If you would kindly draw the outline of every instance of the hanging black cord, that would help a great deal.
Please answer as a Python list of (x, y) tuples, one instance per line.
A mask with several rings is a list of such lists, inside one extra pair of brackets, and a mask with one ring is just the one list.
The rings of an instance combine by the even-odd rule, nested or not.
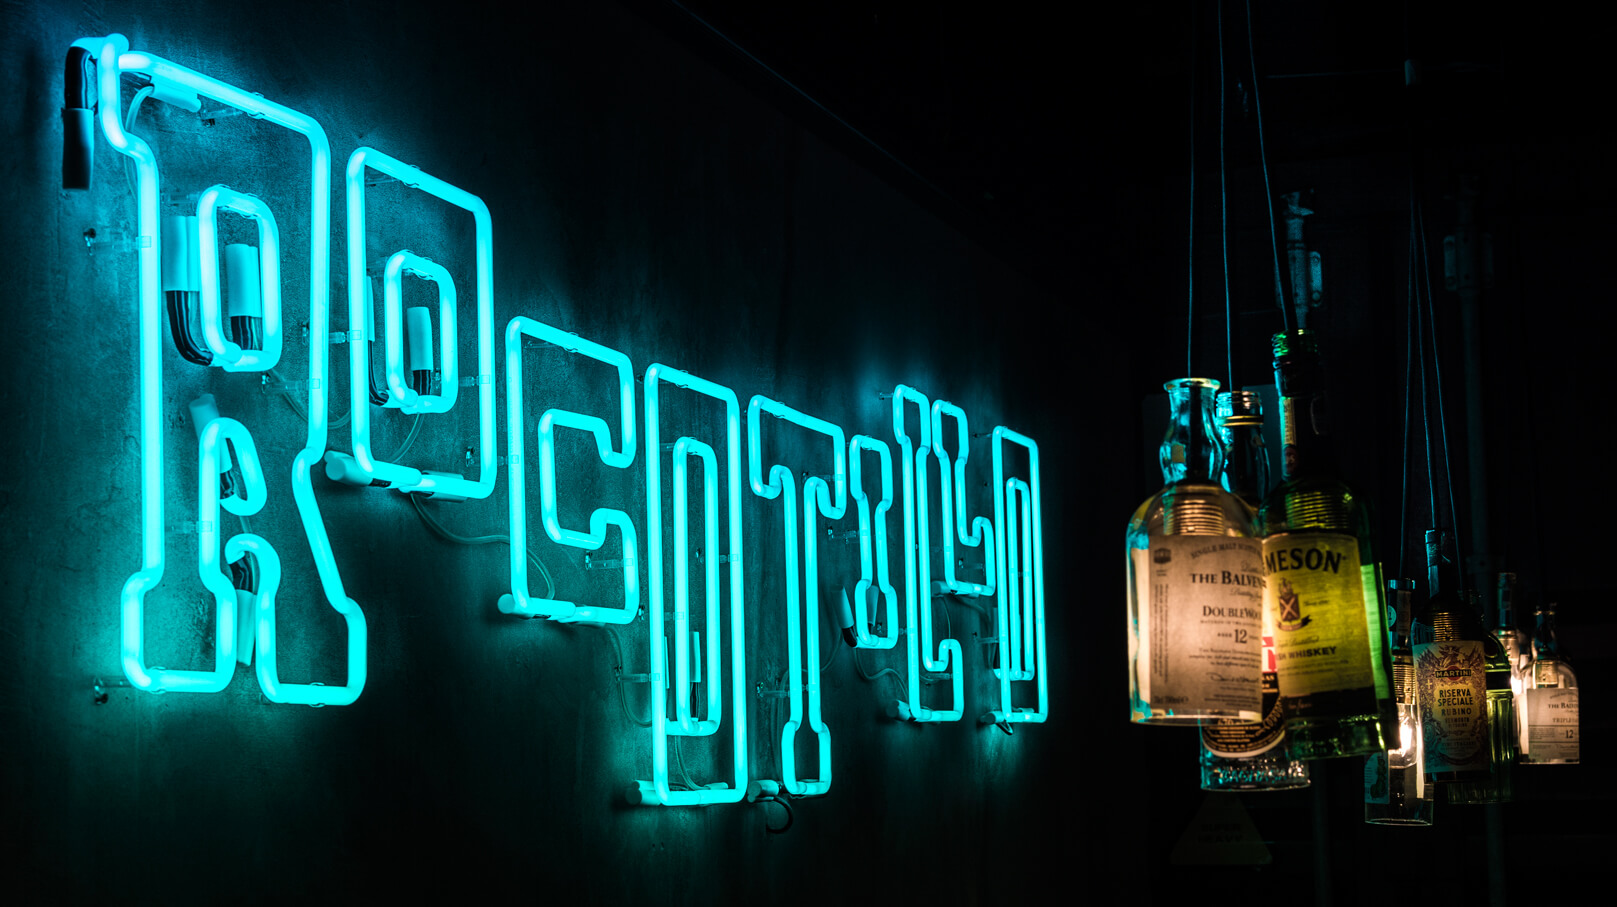
[[(1417, 338), (1417, 358), (1420, 377), (1422, 426), (1423, 430), (1430, 519), (1432, 528), (1441, 528), (1440, 513), (1437, 503), (1431, 433), (1431, 397), (1427, 382), (1428, 372), (1426, 357), (1426, 321), (1424, 309), (1420, 297), (1420, 285), (1417, 278), (1414, 317)], [(1414, 234), (1416, 221), (1412, 203), (1410, 219), (1413, 267), (1419, 268), (1418, 242)]]
[(1225, 313), (1227, 371), (1227, 389), (1234, 391), (1231, 304), (1229, 284), (1227, 225), (1227, 205), (1225, 147), (1226, 96), (1222, 19), (1222, 1), (1217, 8), (1218, 67), (1219, 75), (1219, 166), (1221, 247)]
[(1416, 248), (1415, 237), (1411, 234), (1409, 244), (1406, 302), (1406, 361), (1403, 426), (1401, 450), (1402, 485), (1400, 504), (1399, 559), (1398, 577), (1407, 577), (1405, 557), (1408, 549), (1409, 481), (1411, 426), (1411, 403), (1413, 384), (1414, 346), (1417, 330), (1416, 313), (1418, 306), (1416, 298)]
[(1259, 84), (1255, 62), (1255, 51), (1253, 45), (1250, 0), (1246, 0), (1245, 8), (1249, 55), (1249, 67), (1256, 118), (1261, 171), (1263, 176), (1265, 205), (1268, 219), (1273, 257), (1276, 301), (1282, 313), (1283, 328), (1289, 334), (1291, 330), (1290, 310), (1285, 295), (1274, 217), (1274, 197), (1270, 184), (1267, 166)]
[(1191, 44), (1190, 67), (1190, 176), (1189, 199), (1189, 224), (1187, 248), (1187, 304), (1186, 377), (1195, 375), (1192, 362), (1195, 327), (1194, 308), (1194, 285), (1195, 185), (1196, 65), (1196, 5), (1192, 3), (1190, 36)]
[[(1466, 587), (1464, 550), (1458, 529), (1457, 508), (1454, 491), (1452, 461), (1450, 455), (1438, 345), (1438, 338), (1430, 275), (1431, 265), (1426, 241), (1423, 210), (1417, 195), (1414, 209), (1415, 227), (1418, 232), (1422, 271), (1422, 280), (1425, 290), (1425, 307), (1432, 351), (1432, 365), (1436, 394), (1436, 405), (1439, 422), (1439, 434), (1442, 450), (1445, 484), (1448, 500), (1451, 523), (1454, 527), (1456, 562), (1461, 565), (1459, 586), (1462, 592)], [(1436, 519), (1436, 504), (1434, 499), (1434, 519)]]

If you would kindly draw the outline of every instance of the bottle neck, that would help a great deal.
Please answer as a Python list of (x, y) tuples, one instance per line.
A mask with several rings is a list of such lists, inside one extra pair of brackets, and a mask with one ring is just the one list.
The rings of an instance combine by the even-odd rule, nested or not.
[(1225, 488), (1254, 507), (1260, 502), (1267, 488), (1267, 461), (1262, 442), (1262, 417), (1230, 416), (1220, 422), (1220, 432), (1225, 448), (1224, 483)]
[(1276, 383), (1280, 395), (1282, 464), (1282, 476), (1287, 479), (1313, 472), (1321, 472), (1330, 470), (1328, 442), (1325, 425), (1325, 398), (1322, 379), (1316, 358), (1295, 355), (1276, 360)]
[(1535, 657), (1541, 659), (1553, 659), (1559, 655), (1555, 631), (1555, 617), (1553, 612), (1541, 612), (1537, 614), (1533, 643)]
[(1401, 653), (1408, 654), (1411, 650), (1411, 626), (1413, 615), (1413, 583), (1408, 580), (1399, 580), (1394, 582), (1389, 603), (1394, 612), (1392, 624), (1391, 649), (1396, 654)]
[(1164, 387), (1170, 394), (1171, 420), (1168, 432), (1160, 449), (1160, 462), (1166, 484), (1184, 481), (1211, 483), (1223, 470), (1223, 449), (1213, 430), (1213, 404), (1219, 383), (1210, 379), (1186, 378), (1168, 382)]

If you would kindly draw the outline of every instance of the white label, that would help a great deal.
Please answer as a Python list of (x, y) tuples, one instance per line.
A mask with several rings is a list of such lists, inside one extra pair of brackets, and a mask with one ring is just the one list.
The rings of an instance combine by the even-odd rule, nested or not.
[(1533, 688), (1525, 692), (1528, 717), (1528, 753), (1530, 762), (1558, 762), (1575, 763), (1579, 761), (1579, 737), (1578, 688)]
[(1144, 673), (1149, 679), (1148, 701), (1153, 708), (1184, 714), (1239, 711), (1259, 714), (1262, 706), (1262, 627), (1264, 583), (1261, 542), (1247, 538), (1195, 536), (1167, 536), (1150, 539), (1148, 630), (1142, 645), (1141, 660), (1149, 659)]

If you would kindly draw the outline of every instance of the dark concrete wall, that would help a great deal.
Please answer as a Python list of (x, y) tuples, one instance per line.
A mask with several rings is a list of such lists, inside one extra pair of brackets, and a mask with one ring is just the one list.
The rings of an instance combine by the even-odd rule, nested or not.
[[(1097, 642), (1088, 609), (1115, 616), (1112, 551), (1136, 491), (1119, 483), (1079, 496), (1079, 470), (1129, 474), (1133, 445), (1081, 447), (1067, 388), (1096, 387), (1121, 369), (1121, 351), (1101, 326), (1066, 335), (1058, 301), (634, 15), (604, 4), (500, 15), (468, 5), (370, 3), (225, 5), (181, 3), (6, 5), (0, 14), (3, 277), (0, 532), (7, 861), (51, 900), (198, 900), (419, 893), (442, 899), (497, 893), (535, 899), (570, 890), (598, 902), (820, 900), (866, 893), (993, 903), (1027, 891), (1028, 876), (1122, 865), (1132, 819), (1110, 800), (1112, 842), (1080, 849), (1073, 776), (1104, 769), (1077, 754), (1093, 717), (1077, 708), (1081, 650), (1120, 643), (1108, 618)], [(90, 193), (59, 189), (61, 60), (72, 39), (116, 31), (151, 51), (314, 115), (333, 143), (333, 320), (346, 318), (341, 165), (355, 146), (371, 144), (487, 199), (495, 223), (495, 328), (526, 314), (629, 353), (638, 372), (658, 360), (876, 436), (891, 437), (883, 391), (902, 381), (965, 406), (976, 432), (1006, 423), (1043, 444), (1052, 722), (1007, 736), (974, 720), (995, 700), (975, 611), (950, 605), (949, 620), (966, 645), (967, 721), (926, 728), (885, 719), (892, 679), (862, 680), (843, 651), (826, 672), (825, 710), (835, 738), (835, 786), (827, 798), (798, 801), (794, 829), (772, 837), (760, 806), (656, 810), (625, 807), (621, 790), (650, 771), (650, 734), (625, 719), (612, 678), (619, 658), (605, 631), (505, 618), (494, 606), (509, 582), (505, 547), (454, 548), (429, 535), (401, 496), (316, 481), (344, 581), (370, 621), (370, 679), (357, 705), (319, 710), (268, 704), (245, 669), (223, 695), (148, 695), (120, 689), (93, 705), (92, 677), (118, 678), (118, 589), (140, 559), (134, 255), (82, 239), (134, 232), (134, 206), (116, 155), (101, 141)], [(251, 523), (286, 556), (281, 676), (291, 681), (341, 678), (344, 627), (318, 594), (284, 475), (305, 431), (300, 417), (256, 380), (185, 365), (164, 342), (171, 530), (190, 516), (194, 442), (183, 404), (205, 390), (254, 431), (270, 469), (271, 504)], [(136, 129), (153, 141), (174, 206), (214, 181), (262, 195), (280, 220), (289, 320), (307, 318), (308, 180), (302, 140), (242, 116), (203, 126), (194, 115), (149, 103)], [(471, 218), (395, 184), (371, 193), (372, 255), (407, 247), (449, 264), (460, 287), (463, 339), (471, 326)], [(749, 681), (779, 688), (786, 665), (779, 506), (746, 494)], [(148, 661), (175, 667), (207, 664), (211, 612), (192, 569), (194, 537), (170, 532), (168, 578), (149, 599)], [(529, 419), (549, 404), (610, 417), (617, 396), (606, 369), (553, 350), (527, 354)], [(574, 484), (562, 520), (578, 526), (592, 506), (625, 507), (643, 528), (644, 451), (626, 474), (599, 466), (592, 449), (568, 439), (560, 466)], [(584, 568), (582, 552), (549, 544), (534, 521), (535, 546), (566, 597), (613, 602), (616, 574)], [(477, 440), (474, 406), (426, 423), (411, 458), (454, 469)], [(503, 470), (489, 501), (427, 506), (461, 534), (505, 532), (507, 484)], [(780, 700), (752, 698), (753, 775), (779, 778)], [(764, 443), (810, 473), (831, 471), (822, 446), (770, 423)], [(857, 547), (826, 543), (823, 595), (857, 578)], [(1085, 424), (1132, 425), (1133, 397), (1084, 400)], [(729, 766), (710, 743), (686, 747), (693, 775), (720, 779)], [(647, 670), (643, 619), (623, 631), (627, 672)], [(331, 346), (334, 413), (347, 412), (346, 346)], [(283, 377), (303, 378), (309, 353), (292, 326)], [(672, 405), (670, 417), (712, 432), (714, 413)], [(398, 444), (406, 426), (395, 416), (376, 427), (380, 450)], [(972, 485), (987, 484), (987, 444), (975, 440)], [(902, 668), (902, 659), (873, 652), (865, 666)], [(1080, 530), (1074, 507), (1109, 515)], [(1079, 596), (1101, 570), (1102, 602)], [(983, 488), (974, 489), (973, 513), (992, 512)], [(615, 533), (600, 556), (621, 556)]]

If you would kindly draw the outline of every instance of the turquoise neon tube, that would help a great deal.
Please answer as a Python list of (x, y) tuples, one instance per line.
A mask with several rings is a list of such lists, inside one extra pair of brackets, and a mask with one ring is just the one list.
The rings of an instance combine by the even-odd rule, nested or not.
[[(995, 549), (993, 527), (986, 516), (979, 516), (971, 521), (971, 533), (967, 535), (966, 490), (965, 472), (968, 460), (970, 435), (966, 413), (957, 406), (947, 401), (939, 400), (933, 403), (931, 410), (933, 445), (938, 460), (941, 498), (940, 524), (943, 546), (944, 585), (949, 591), (960, 596), (992, 596), (995, 590), (995, 572), (990, 562)], [(957, 544), (971, 548), (982, 547), (985, 558), (985, 581), (979, 584), (966, 581), (957, 575)], [(956, 422), (958, 455), (951, 468), (951, 458), (945, 447), (942, 420), (946, 414)], [(951, 512), (955, 518), (954, 527), (950, 526)]]
[[(573, 622), (622, 625), (633, 621), (639, 610), (638, 538), (633, 520), (626, 511), (599, 507), (592, 512), (588, 531), (561, 527), (557, 510), (555, 432), (558, 427), (587, 431), (594, 437), (601, 462), (612, 468), (627, 469), (634, 463), (636, 439), (634, 383), (630, 360), (625, 354), (524, 316), (512, 318), (505, 331), (510, 535), (512, 593), (500, 596), (498, 607), (503, 613)], [(556, 543), (589, 551), (598, 550), (605, 541), (608, 526), (617, 526), (623, 542), (624, 603), (614, 609), (532, 597), (527, 584), (527, 519), (522, 340), (524, 334), (617, 368), (620, 398), (621, 450), (612, 447), (609, 427), (603, 418), (552, 408), (545, 410), (538, 423), (541, 519), (548, 536)]]
[[(753, 493), (766, 499), (782, 498), (787, 585), (788, 674), (790, 689), (790, 716), (781, 733), (781, 754), (784, 786), (795, 797), (828, 793), (832, 780), (831, 734), (823, 719), (821, 707), (819, 586), (817, 560), (818, 518), (839, 519), (845, 514), (847, 483), (847, 445), (842, 428), (760, 395), (752, 396), (748, 408), (749, 477)], [(821, 476), (808, 476), (802, 484), (803, 565), (799, 573), (797, 531), (797, 487), (792, 471), (781, 463), (770, 466), (768, 483), (763, 482), (759, 415), (764, 412), (830, 438), (833, 442), (834, 464), (831, 485)], [(819, 779), (797, 778), (794, 738), (804, 719), (803, 698), (805, 672), (807, 676), (808, 722), (819, 743)]]
[[(384, 318), (386, 379), (393, 403), (406, 414), (448, 412), (455, 404), (459, 380), (455, 285), (449, 272), (441, 265), (407, 250), (393, 253), (384, 268)], [(438, 289), (440, 302), (439, 329), (441, 372), (441, 394), (422, 394), (411, 388), (405, 371), (403, 330), (402, 277), (406, 272), (434, 283)]]
[[(307, 137), (311, 150), (310, 336), (324, 337), (329, 323), (330, 146), (323, 129), (311, 117), (145, 52), (129, 52), (127, 39), (118, 34), (75, 41), (96, 55), (98, 62), (98, 108), (102, 133), (113, 148), (133, 160), (136, 171), (141, 453), (141, 567), (126, 580), (121, 595), (120, 659), (125, 674), (134, 688), (158, 693), (168, 688), (166, 674), (147, 668), (144, 653), (144, 598), (161, 581), (165, 570), (164, 403), (162, 383), (163, 314), (160, 274), (159, 174), (154, 154), (142, 138), (123, 132), (120, 78), (124, 72), (146, 76), (166, 100), (205, 96)], [(366, 626), (362, 610), (346, 596), (312, 489), (311, 470), (325, 451), (327, 430), (327, 359), (324, 344), (312, 344), (309, 369), (308, 436), (293, 462), (291, 481), (295, 500), (325, 597), (347, 622), (349, 637), (348, 684), (321, 688), (322, 705), (353, 702), (363, 688), (366, 672)], [(226, 545), (227, 557), (253, 547), (250, 537), (238, 536)]]
[[(933, 421), (929, 417), (929, 399), (915, 389), (899, 383), (892, 394), (894, 435), (903, 459), (905, 616), (908, 674), (908, 719), (920, 722), (956, 721), (962, 717), (964, 702), (962, 648), (956, 639), (944, 639), (934, 647), (931, 588), (929, 494), (927, 467), (931, 454)], [(950, 676), (954, 705), (948, 710), (925, 707), (921, 702), (922, 671), (933, 674), (945, 673)], [(907, 433), (904, 425), (906, 402), (916, 405), (921, 439), (918, 446)], [(940, 476), (940, 485), (948, 485), (948, 479)]]
[[(200, 299), (204, 341), (213, 355), (213, 364), (231, 372), (266, 371), (278, 364), (282, 350), (282, 309), (280, 295), (280, 265), (279, 232), (271, 211), (262, 200), (221, 185), (215, 185), (204, 191), (198, 201), (198, 245), (200, 261)], [(245, 350), (225, 337), (220, 296), (217, 213), (220, 209), (231, 210), (254, 220), (257, 226), (264, 336), (262, 350)]]
[[(494, 370), (495, 347), (492, 278), (492, 223), (488, 208), (480, 198), (374, 148), (360, 147), (350, 156), (346, 170), (350, 371), (352, 464), (358, 469), (331, 469), (332, 475), (357, 476), (361, 485), (380, 481), (399, 491), (433, 494), (447, 499), (487, 499), (497, 478)], [(417, 469), (374, 459), (370, 428), (370, 346), (366, 332), (366, 314), (369, 309), (365, 255), (365, 173), (368, 167), (471, 213), (475, 221), (478, 366), (476, 378), (479, 410), (478, 477), (474, 480), (454, 473)], [(454, 314), (455, 287), (445, 268), (407, 251), (393, 254), (384, 275), (385, 330), (390, 406), (410, 412), (446, 413), (453, 405), (459, 378), (450, 381), (449, 368), (458, 369)], [(407, 270), (436, 283), (440, 293), (440, 342), (444, 373), (442, 398), (415, 394), (404, 380), (402, 350), (402, 312), (399, 305), (400, 275)], [(332, 458), (347, 461), (349, 455), (333, 452)]]
[[(998, 591), (996, 606), (1000, 667), (993, 670), (1000, 686), (1000, 707), (983, 716), (984, 723), (1043, 723), (1048, 717), (1048, 682), (1046, 656), (1039, 455), (1036, 441), (1000, 425), (992, 432), (995, 510), (998, 544), (996, 555)], [(1004, 451), (1006, 444), (1018, 444), (1027, 450), (1029, 473), (1027, 480), (1005, 477)], [(1011, 682), (1036, 680), (1037, 708), (1013, 707)]]
[[(653, 779), (636, 781), (640, 803), (674, 806), (740, 802), (749, 781), (745, 648), (746, 611), (741, 500), (741, 453), (738, 399), (733, 390), (660, 363), (647, 368), (644, 378), (646, 404), (647, 526), (652, 683)], [(667, 677), (668, 643), (665, 627), (661, 425), (660, 414), (661, 384), (665, 383), (716, 399), (725, 405), (725, 437), (731, 681), (732, 781), (729, 785), (693, 790), (674, 790), (669, 783), (668, 737), (715, 735), (723, 721), (719, 561), (716, 454), (711, 446), (683, 435), (672, 446), (673, 502), (674, 677)], [(707, 702), (704, 717), (697, 720), (691, 706), (690, 552), (687, 472), (692, 456), (700, 461), (703, 472), (703, 523), (705, 608)], [(671, 680), (676, 715), (671, 721), (666, 712)]]
[[(858, 647), (871, 649), (895, 648), (899, 634), (898, 595), (890, 583), (889, 555), (886, 518), (894, 500), (892, 460), (888, 444), (859, 433), (850, 439), (848, 453), (850, 472), (850, 493), (856, 505), (859, 528), (861, 575), (854, 591), (855, 630)], [(863, 487), (861, 451), (875, 452), (879, 456), (882, 494), (873, 514), (869, 498)], [(870, 600), (874, 595), (885, 602), (884, 633), (878, 636), (870, 632)]]

